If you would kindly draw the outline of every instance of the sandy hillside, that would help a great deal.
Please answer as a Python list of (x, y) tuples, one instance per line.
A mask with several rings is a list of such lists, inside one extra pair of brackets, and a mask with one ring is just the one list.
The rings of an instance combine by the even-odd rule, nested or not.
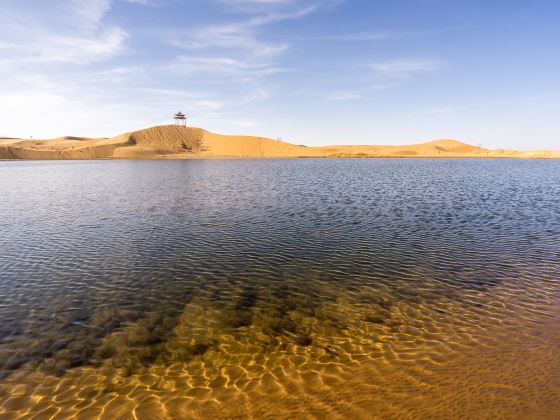
[(16, 143), (22, 141), (22, 139), (16, 138), (8, 138), (0, 137), (0, 146), (5, 145)]
[(112, 138), (97, 138), (63, 137), (50, 140), (29, 140), (0, 138), (0, 159), (118, 159), (171, 159), (215, 157), (413, 157), (508, 157), (531, 158), (560, 158), (560, 152), (542, 151), (525, 152), (483, 149), (454, 140), (438, 140), (425, 143), (401, 146), (347, 145), (316, 147), (307, 147), (261, 137), (237, 136), (227, 136), (211, 133), (202, 129), (172, 125), (164, 125), (122, 134)]

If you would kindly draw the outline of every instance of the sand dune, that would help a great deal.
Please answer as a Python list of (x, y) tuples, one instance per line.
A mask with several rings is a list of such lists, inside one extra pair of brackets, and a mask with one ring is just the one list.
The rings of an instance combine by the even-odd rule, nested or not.
[(481, 148), (450, 139), (432, 141), (425, 143), (401, 146), (379, 145), (341, 145), (318, 147), (308, 147), (262, 137), (238, 136), (228, 136), (211, 133), (199, 128), (164, 125), (122, 134), (111, 138), (88, 138), (67, 136), (50, 140), (29, 140), (0, 138), (0, 159), (26, 159), (30, 160), (53, 159), (170, 159), (222, 157), (270, 158), (275, 157), (428, 157), (469, 157), (560, 158), (560, 151), (548, 151), (544, 150), (524, 152), (509, 150), (492, 150)]
[(19, 138), (8, 138), (0, 137), (0, 146), (20, 142), (23, 140)]

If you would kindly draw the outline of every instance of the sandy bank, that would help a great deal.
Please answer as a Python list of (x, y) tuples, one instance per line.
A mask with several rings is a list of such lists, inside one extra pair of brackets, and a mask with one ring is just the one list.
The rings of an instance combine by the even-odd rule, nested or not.
[(122, 134), (111, 138), (101, 138), (65, 137), (49, 140), (28, 140), (0, 138), (0, 159), (24, 159), (29, 160), (54, 159), (176, 159), (199, 158), (232, 158), (239, 157), (252, 158), (313, 157), (346, 158), (374, 157), (385, 158), (411, 157), (420, 158), (438, 157), (443, 158), (543, 158), (556, 159), (560, 158), (560, 151), (536, 151), (490, 150), (447, 139), (418, 144), (397, 146), (357, 145), (341, 145), (318, 147), (308, 147), (262, 137), (218, 135), (198, 128), (164, 125)]

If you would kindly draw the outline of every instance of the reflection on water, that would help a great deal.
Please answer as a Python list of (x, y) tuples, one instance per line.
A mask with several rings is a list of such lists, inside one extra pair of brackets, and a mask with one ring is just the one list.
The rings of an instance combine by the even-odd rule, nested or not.
[(143, 418), (274, 416), (418, 418), (422, 417), (554, 417), (560, 408), (560, 161), (432, 160), (244, 160), (233, 161), (126, 162), (0, 162), (0, 416)]

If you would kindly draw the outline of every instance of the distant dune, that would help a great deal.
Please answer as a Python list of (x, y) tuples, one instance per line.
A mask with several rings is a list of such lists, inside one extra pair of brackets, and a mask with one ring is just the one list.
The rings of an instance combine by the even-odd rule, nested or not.
[(164, 125), (122, 134), (112, 138), (97, 138), (65, 137), (49, 140), (31, 140), (0, 138), (0, 159), (52, 160), (65, 159), (172, 159), (222, 157), (272, 158), (277, 157), (330, 157), (335, 158), (384, 157), (388, 158), (407, 157), (425, 158), (430, 157), (443, 157), (454, 158), (467, 157), (560, 158), (560, 151), (532, 151), (526, 152), (507, 150), (491, 150), (469, 145), (455, 140), (438, 140), (425, 143), (401, 146), (347, 145), (316, 147), (308, 147), (262, 137), (236, 136), (228, 136), (211, 133), (199, 128), (184, 127), (173, 125)]

